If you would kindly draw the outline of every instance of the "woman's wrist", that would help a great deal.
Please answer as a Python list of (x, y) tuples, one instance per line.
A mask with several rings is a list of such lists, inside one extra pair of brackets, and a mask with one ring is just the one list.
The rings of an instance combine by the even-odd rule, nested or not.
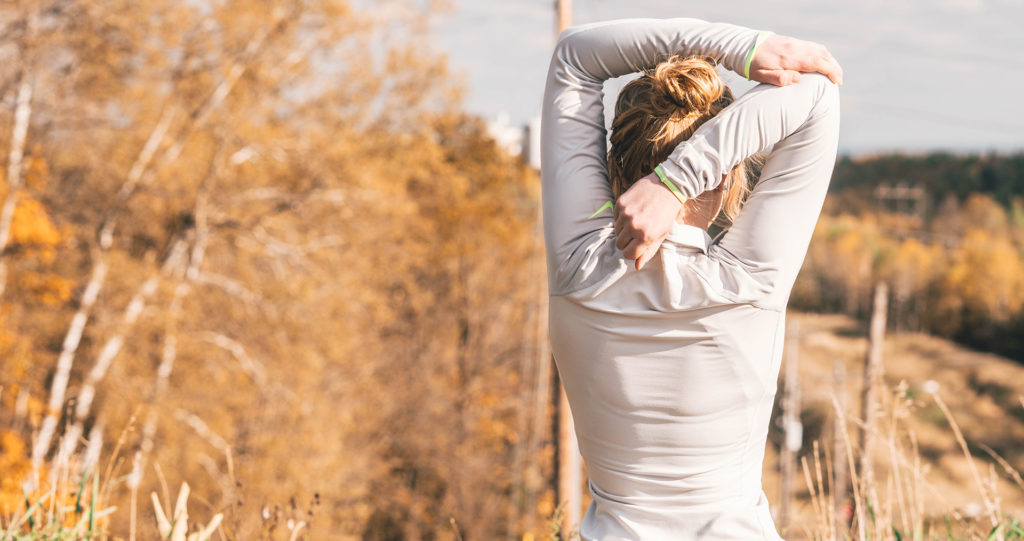
[(661, 183), (665, 185), (679, 201), (681, 204), (685, 204), (687, 199), (674, 182), (668, 179), (665, 174), (660, 165), (654, 168), (654, 172)]
[(757, 50), (760, 46), (769, 36), (773, 35), (773, 33), (769, 31), (760, 31), (745, 58), (743, 76), (750, 81), (750, 70), (753, 59), (756, 56)]

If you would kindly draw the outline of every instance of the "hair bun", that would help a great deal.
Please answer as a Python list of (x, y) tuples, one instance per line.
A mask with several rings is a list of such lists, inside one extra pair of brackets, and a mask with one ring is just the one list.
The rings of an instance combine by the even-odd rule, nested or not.
[(733, 99), (732, 93), (720, 78), (713, 60), (703, 57), (687, 57), (673, 56), (626, 84), (619, 93), (610, 132), (607, 165), (613, 193), (616, 198), (628, 189), (636, 179), (648, 174), (661, 162), (665, 160), (681, 141), (688, 139), (700, 126), (730, 104)]
[(653, 87), (663, 95), (677, 111), (665, 112), (678, 114), (680, 109), (686, 115), (705, 115), (723, 95), (725, 87), (713, 63), (707, 59), (696, 57), (687, 57), (673, 56), (659, 64), (649, 75), (654, 83)]

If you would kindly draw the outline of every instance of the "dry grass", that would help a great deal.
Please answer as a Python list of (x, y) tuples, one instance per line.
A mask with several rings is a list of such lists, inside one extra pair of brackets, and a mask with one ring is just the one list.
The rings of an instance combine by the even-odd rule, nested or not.
[[(0, 491), (0, 541), (90, 541), (125, 540), (109, 532), (108, 525), (123, 531), (126, 524), (132, 525), (127, 541), (156, 538), (171, 541), (200, 541), (237, 539), (222, 527), (224, 513), (214, 513), (206, 523), (190, 521), (188, 501), (191, 490), (187, 483), (182, 484), (172, 508), (169, 488), (159, 467), (155, 464), (163, 494), (162, 500), (155, 492), (149, 494), (153, 509), (143, 507), (141, 521), (138, 515), (136, 484), (130, 482), (132, 473), (120, 456), (127, 428), (105, 461), (93, 467), (86, 467), (85, 457), (77, 455), (58, 466), (51, 460), (34, 469), (24, 451), (26, 444), (12, 445), (13, 432), (0, 430), (0, 477), (6, 479), (11, 470), (19, 473), (18, 485), (23, 494), (12, 497)], [(293, 497), (286, 508), (276, 505), (264, 507), (258, 520), (261, 525), (259, 539), (267, 541), (296, 541), (310, 538), (309, 524), (319, 503), (318, 493), (306, 508), (300, 508)], [(131, 504), (124, 510), (108, 504), (120, 493), (121, 497), (129, 492)], [(136, 523), (143, 525), (136, 537)]]
[[(1003, 509), (999, 489), (1000, 479), (992, 463), (982, 472), (954, 417), (938, 394), (932, 397), (945, 416), (954, 439), (959, 447), (973, 483), (962, 488), (963, 492), (975, 495), (982, 505), (969, 504), (963, 508), (935, 504), (947, 498), (927, 481), (930, 465), (923, 461), (913, 431), (903, 421), (912, 414), (916, 402), (907, 398), (906, 384), (896, 387), (886, 424), (872, 428), (887, 441), (884, 458), (875, 460), (877, 467), (886, 471), (872, 483), (858, 477), (853, 468), (858, 451), (848, 437), (839, 443), (843, 456), (824, 457), (818, 441), (813, 442), (813, 451), (800, 459), (815, 521), (786, 534), (789, 539), (806, 538), (820, 540), (851, 539), (863, 540), (898, 539), (1024, 539), (1024, 530), (1015, 517)], [(850, 492), (835, 490), (834, 460), (847, 460), (852, 475)], [(1003, 459), (990, 450), (993, 458), (1013, 480), (1020, 480), (1020, 474)], [(837, 408), (837, 418), (841, 422), (839, 432), (849, 434), (842, 411)], [(848, 500), (853, 507), (849, 517), (842, 514)]]
[(107, 538), (104, 525), (107, 518), (117, 509), (103, 506), (100, 494), (100, 475), (89, 471), (75, 477), (67, 472), (60, 472), (49, 485), (26, 494), (24, 498), (24, 508), (7, 517), (0, 518), (0, 540), (23, 541), (47, 539), (54, 541), (88, 539), (102, 540)]
[[(804, 486), (794, 496), (793, 515), (783, 533), (788, 540), (867, 540), (900, 539), (1024, 540), (1024, 478), (1020, 473), (1024, 453), (1024, 367), (1002, 358), (970, 351), (937, 338), (915, 334), (890, 334), (885, 347), (887, 392), (883, 392), (876, 424), (870, 428), (876, 439), (873, 479), (859, 477), (859, 403), (860, 367), (866, 347), (863, 330), (846, 317), (791, 314), (800, 323), (801, 335), (789, 345), (798, 349), (805, 442), (799, 466)], [(80, 456), (59, 468), (49, 463), (39, 469), (36, 490), (26, 490), (13, 511), (0, 509), (0, 541), (109, 539), (108, 524), (138, 523), (135, 505), (119, 510), (107, 504), (116, 492), (132, 491), (119, 456), (124, 435), (96, 468), (86, 468)], [(206, 526), (187, 523), (188, 485), (183, 485), (172, 511), (169, 490), (165, 487), (163, 500), (152, 494), (153, 514), (140, 521), (148, 527), (141, 538), (159, 537), (179, 541), (230, 538), (220, 526), (222, 516), (203, 517)], [(281, 515), (264, 508), (264, 540), (309, 538), (307, 523)], [(777, 447), (769, 442), (765, 465), (765, 490), (778, 507)], [(10, 443), (0, 446), (0, 455), (9, 471), (27, 456), (12, 456)], [(549, 523), (550, 538), (557, 539), (564, 507), (558, 507)], [(843, 466), (850, 477), (845, 489), (836, 486)], [(452, 523), (453, 535), (460, 537), (459, 525)], [(836, 380), (837, 371), (848, 375)]]
[[(777, 518), (782, 536), (788, 540), (1024, 540), (1024, 477), (1019, 473), (1024, 467), (1024, 366), (1004, 358), (968, 350), (944, 339), (919, 333), (888, 333), (884, 345), (885, 381), (875, 425), (870, 428), (875, 437), (872, 479), (864, 480), (858, 474), (861, 458), (859, 434), (862, 427), (860, 403), (863, 365), (867, 349), (866, 328), (847, 316), (789, 313), (789, 320), (799, 322), (800, 336), (787, 339), (787, 348), (797, 347), (802, 403), (803, 442), (795, 485), (788, 527)], [(778, 448), (783, 436), (774, 423), (764, 462), (763, 486), (776, 512), (781, 506)], [(551, 524), (560, 524), (561, 515), (556, 512)]]
[[(857, 402), (866, 343), (863, 330), (846, 317), (793, 314), (800, 322), (801, 338), (787, 347), (798, 347), (806, 443), (801, 459), (805, 488), (795, 494), (795, 512), (783, 534), (788, 539), (836, 540), (927, 539), (1024, 539), (1024, 528), (1017, 520), (1024, 516), (1024, 482), (1019, 474), (1024, 448), (1019, 444), (1024, 427), (1024, 367), (1002, 358), (970, 351), (934, 337), (915, 334), (890, 335), (885, 344), (886, 384), (875, 426), (868, 427), (877, 442), (870, 459), (875, 468), (873, 478), (861, 479), (857, 467), (861, 460), (858, 433), (863, 427)], [(765, 464), (765, 488), (771, 499), (779, 501), (776, 447), (770, 443)], [(845, 489), (838, 486), (837, 465), (849, 472)]]
[[(136, 521), (134, 506), (128, 513), (117, 513), (117, 508), (106, 504), (112, 491), (120, 488), (126, 478), (111, 478), (109, 468), (105, 476), (97, 469), (86, 468), (77, 458), (57, 469), (47, 464), (23, 480), (24, 504), (8, 516), (0, 516), (0, 541), (30, 541), (43, 540), (52, 541), (89, 540), (104, 541), (112, 538), (107, 531), (108, 520), (125, 520)], [(151, 493), (156, 529), (162, 539), (173, 541), (198, 541), (211, 540), (222, 519), (222, 514), (216, 514), (207, 525), (194, 528), (188, 523), (187, 502), (190, 488), (183, 484), (172, 512), (165, 512), (156, 494)], [(42, 487), (33, 490), (32, 485)]]

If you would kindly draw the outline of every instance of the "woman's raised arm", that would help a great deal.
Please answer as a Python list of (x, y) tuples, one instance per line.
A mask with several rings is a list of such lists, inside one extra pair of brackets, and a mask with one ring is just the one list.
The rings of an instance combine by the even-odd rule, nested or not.
[(740, 213), (708, 255), (723, 266), (741, 269), (762, 284), (765, 295), (747, 300), (764, 308), (783, 309), (803, 260), (824, 200), (835, 162), (839, 130), (839, 88), (823, 76), (813, 74), (790, 86), (759, 85), (700, 127), (689, 139), (678, 146), (661, 166), (665, 174), (689, 197), (717, 186), (724, 175), (748, 156), (771, 148), (758, 181)]
[(635, 19), (592, 24), (570, 28), (560, 37), (550, 64), (544, 97), (542, 121), (542, 167), (544, 222), (549, 274), (549, 289), (552, 294), (564, 293), (582, 285), (577, 274), (588, 267), (599, 246), (607, 242), (611, 234), (611, 214), (604, 213), (594, 216), (595, 211), (612, 198), (607, 173), (602, 84), (605, 80), (653, 67), (670, 54), (710, 55), (730, 69), (742, 74), (747, 56), (758, 37), (757, 31), (729, 24), (706, 22), (694, 19)]

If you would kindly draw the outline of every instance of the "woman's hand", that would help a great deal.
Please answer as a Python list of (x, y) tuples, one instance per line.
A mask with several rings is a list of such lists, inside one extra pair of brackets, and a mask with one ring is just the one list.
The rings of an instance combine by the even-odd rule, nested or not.
[[(625, 258), (636, 261), (636, 270), (640, 269), (651, 259), (667, 236), (683, 205), (660, 180), (654, 173), (640, 179), (620, 196), (614, 208), (614, 231), (616, 235), (616, 247), (621, 250)], [(663, 194), (669, 194), (666, 199)]]
[(723, 200), (721, 185), (682, 205), (674, 195), (670, 198), (661, 197), (661, 192), (668, 189), (652, 174), (639, 180), (621, 196), (615, 208), (614, 230), (616, 235), (616, 245), (627, 259), (635, 260), (637, 271), (653, 257), (671, 229), (673, 222), (679, 222), (706, 230), (720, 212)]
[[(619, 197), (615, 205), (615, 221), (616, 245), (627, 259), (636, 260), (636, 269), (642, 268), (656, 253), (669, 231), (680, 210), (680, 203), (666, 186), (661, 183), (653, 173), (638, 181)], [(772, 35), (765, 39), (757, 49), (750, 68), (750, 79), (782, 87), (799, 81), (801, 73), (819, 72), (827, 76), (836, 84), (843, 84), (842, 68), (823, 45), (780, 35)]]
[(834, 83), (842, 85), (843, 75), (841, 67), (824, 45), (779, 35), (770, 35), (758, 47), (750, 66), (750, 79), (758, 82), (772, 84), (778, 86), (785, 86), (799, 81), (801, 72), (806, 73), (817, 72), (827, 76)]

